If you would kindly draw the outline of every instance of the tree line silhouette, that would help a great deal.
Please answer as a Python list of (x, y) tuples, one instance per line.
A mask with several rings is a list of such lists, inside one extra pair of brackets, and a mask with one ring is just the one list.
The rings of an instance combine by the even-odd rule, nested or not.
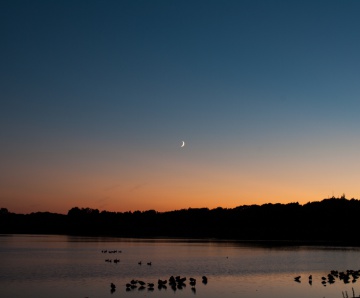
[(340, 199), (334, 197), (301, 205), (297, 203), (281, 204), (245, 205), (234, 208), (193, 208), (163, 212), (158, 212), (154, 210), (127, 212), (119, 212), (99, 211), (98, 209), (73, 207), (66, 215), (47, 212), (37, 212), (29, 214), (17, 214), (9, 212), (6, 208), (0, 208), (0, 233), (64, 234), (71, 235), (97, 236), (136, 237), (167, 237), (231, 239), (235, 240), (252, 241), (299, 243), (314, 243), (348, 245), (360, 245), (360, 241), (357, 236), (358, 223), (360, 212), (360, 201), (356, 199), (346, 199), (344, 194)]

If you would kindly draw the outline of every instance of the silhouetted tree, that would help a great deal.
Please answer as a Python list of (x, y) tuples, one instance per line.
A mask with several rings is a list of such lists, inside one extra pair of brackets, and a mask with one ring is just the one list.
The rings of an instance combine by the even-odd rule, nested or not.
[(9, 212), (7, 208), (1, 208), (0, 211), (0, 215), (10, 214), (9, 213)]
[(282, 204), (245, 205), (230, 209), (218, 207), (214, 209), (202, 208), (192, 208), (163, 212), (158, 212), (154, 210), (127, 212), (119, 212), (99, 211), (98, 209), (74, 207), (65, 215), (46, 212), (38, 212), (24, 215), (11, 213), (5, 208), (0, 208), (0, 233), (50, 233), (84, 235), (95, 235), (130, 237), (177, 237), (231, 239), (254, 241), (284, 241), (298, 243), (316, 243), (320, 241), (331, 244), (343, 244), (360, 245), (360, 241), (355, 238), (352, 227), (356, 222), (360, 209), (360, 201), (353, 198), (349, 201), (344, 195), (339, 198), (334, 197), (301, 205), (297, 202)]

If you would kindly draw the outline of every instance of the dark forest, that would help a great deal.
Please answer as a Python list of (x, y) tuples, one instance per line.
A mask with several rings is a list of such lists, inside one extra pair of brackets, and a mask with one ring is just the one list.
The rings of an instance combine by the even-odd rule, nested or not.
[(117, 212), (101, 211), (97, 209), (73, 207), (66, 215), (47, 212), (37, 212), (29, 214), (15, 214), (2, 207), (0, 211), (0, 233), (5, 234), (11, 233), (34, 234), (58, 234), (92, 236), (139, 237), (153, 238), (164, 237), (229, 240), (258, 241), (277, 243), (345, 245), (360, 245), (357, 232), (360, 215), (360, 201), (356, 199), (347, 199), (343, 195), (340, 199), (334, 197), (301, 205), (297, 203), (281, 204), (245, 205), (229, 209), (219, 207), (214, 209), (202, 208), (193, 208), (164, 212), (158, 212), (154, 210), (127, 212)]

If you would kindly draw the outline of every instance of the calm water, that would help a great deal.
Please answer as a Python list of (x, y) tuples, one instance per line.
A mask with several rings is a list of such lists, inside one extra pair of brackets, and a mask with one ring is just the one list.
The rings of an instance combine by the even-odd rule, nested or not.
[[(264, 297), (271, 298), (290, 297), (294, 298), (313, 297), (342, 298), (342, 292), (347, 291), (351, 297), (353, 287), (356, 294), (360, 295), (360, 282), (345, 284), (337, 279), (334, 284), (321, 285), (321, 277), (327, 275), (332, 270), (360, 269), (360, 248), (310, 247), (281, 247), (271, 248), (251, 246), (232, 242), (209, 242), (178, 240), (146, 240), (88, 237), (21, 235), (0, 235), (0, 298), (15, 297), (91, 297), (195, 297)], [(181, 290), (173, 291), (169, 286), (165, 289), (152, 291), (135, 289), (127, 293), (125, 284), (134, 279), (157, 283), (158, 279), (168, 279), (172, 274), (187, 277), (186, 287)], [(197, 278), (196, 292), (192, 291), (188, 281), (189, 277)], [(121, 250), (121, 253), (102, 253), (102, 250)], [(110, 292), (111, 281), (117, 286), (115, 293)], [(105, 262), (105, 259), (120, 259), (119, 263)], [(201, 282), (202, 275), (209, 277), (206, 285)], [(296, 283), (293, 278), (301, 274), (301, 283)], [(308, 277), (311, 273), (313, 277), (312, 286), (308, 282)], [(142, 265), (137, 264), (142, 260)], [(146, 265), (151, 261), (152, 265)]]

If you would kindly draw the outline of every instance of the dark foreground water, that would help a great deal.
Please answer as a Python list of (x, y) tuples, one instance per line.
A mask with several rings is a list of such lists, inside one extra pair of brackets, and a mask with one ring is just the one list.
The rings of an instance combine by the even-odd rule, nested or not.
[[(266, 247), (254, 246), (233, 242), (215, 242), (165, 239), (159, 240), (86, 237), (25, 235), (0, 235), (0, 298), (20, 297), (70, 297), (182, 297), (241, 297), (294, 298), (313, 297), (342, 298), (346, 291), (350, 298), (353, 287), (356, 295), (360, 295), (360, 279), (356, 282), (351, 278), (347, 284), (337, 278), (333, 284), (322, 284), (322, 277), (334, 270), (343, 271), (360, 269), (360, 248), (320, 247)], [(157, 289), (157, 279), (167, 279), (172, 275), (186, 277), (186, 285), (179, 289), (173, 290), (167, 283), (167, 288)], [(139, 286), (126, 292), (126, 286), (132, 279), (155, 283), (153, 292), (147, 288), (140, 290)], [(195, 287), (191, 287), (189, 283), (190, 276), (197, 280)], [(203, 274), (208, 277), (208, 284), (201, 283)], [(110, 291), (110, 282), (117, 286), (115, 292)], [(300, 275), (300, 282), (295, 282), (294, 277)], [(309, 284), (308, 275), (312, 275), (312, 285)], [(119, 263), (114, 263), (114, 259), (119, 259)], [(117, 253), (108, 253), (116, 249)], [(105, 262), (106, 258), (113, 262)]]

